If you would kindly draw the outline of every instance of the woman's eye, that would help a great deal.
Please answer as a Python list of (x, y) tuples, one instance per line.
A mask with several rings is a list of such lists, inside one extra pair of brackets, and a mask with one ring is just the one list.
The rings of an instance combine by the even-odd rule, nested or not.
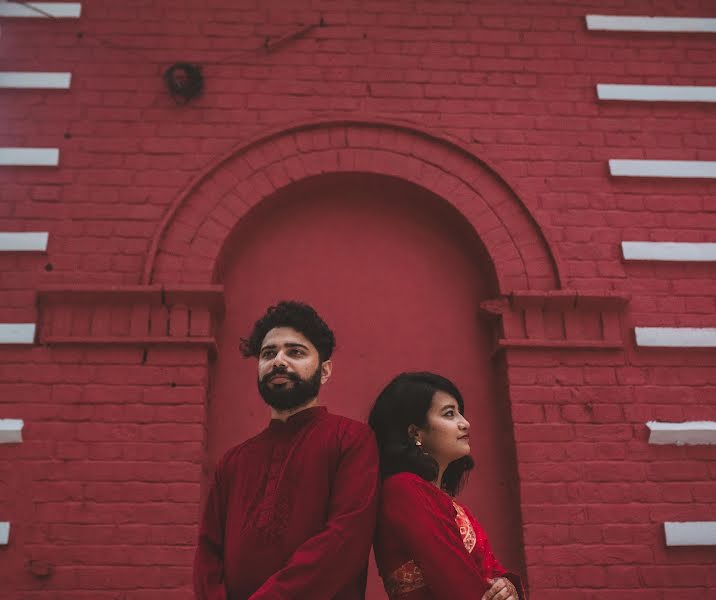
[(453, 410), (449, 410), (444, 413), (446, 417), (447, 416), (451, 416), (450, 417), (454, 416), (454, 412)]

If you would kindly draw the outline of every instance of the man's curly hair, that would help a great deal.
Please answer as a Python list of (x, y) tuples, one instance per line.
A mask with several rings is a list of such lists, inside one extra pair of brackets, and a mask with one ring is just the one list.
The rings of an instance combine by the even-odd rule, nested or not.
[(329, 359), (335, 347), (335, 337), (332, 331), (312, 307), (307, 304), (296, 301), (281, 301), (277, 305), (269, 307), (264, 315), (256, 321), (249, 337), (241, 339), (240, 350), (245, 357), (258, 357), (263, 339), (270, 330), (279, 327), (290, 327), (304, 335), (317, 349), (321, 362)]

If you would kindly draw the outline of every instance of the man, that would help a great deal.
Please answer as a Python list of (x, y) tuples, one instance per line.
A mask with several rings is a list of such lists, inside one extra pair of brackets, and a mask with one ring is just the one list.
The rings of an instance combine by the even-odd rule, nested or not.
[(271, 410), (270, 425), (255, 437), (229, 450), (217, 465), (200, 530), (194, 565), (194, 589), (199, 600), (355, 600), (364, 598), (368, 557), (376, 518), (379, 477), (377, 448), (369, 426), (329, 413), (318, 404), (319, 388), (329, 380), (332, 370), (331, 356), (335, 345), (334, 334), (311, 306), (297, 302), (282, 302), (272, 307), (256, 322), (249, 338), (242, 340), (242, 354), (258, 358), (258, 391)]

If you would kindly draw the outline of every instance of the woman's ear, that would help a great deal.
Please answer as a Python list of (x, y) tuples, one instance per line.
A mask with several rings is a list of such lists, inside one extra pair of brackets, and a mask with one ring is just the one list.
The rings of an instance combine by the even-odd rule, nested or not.
[(419, 429), (415, 425), (411, 424), (408, 428), (408, 437), (415, 441), (416, 445), (422, 445), (421, 438), (421, 433)]

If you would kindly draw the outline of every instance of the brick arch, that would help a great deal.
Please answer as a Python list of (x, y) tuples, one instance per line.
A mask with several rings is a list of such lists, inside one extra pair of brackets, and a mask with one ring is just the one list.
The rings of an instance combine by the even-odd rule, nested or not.
[(225, 242), (242, 217), (261, 200), (293, 182), (325, 173), (358, 172), (392, 176), (406, 180), (429, 190), (453, 206), (472, 226), (484, 245), (493, 263), (499, 290), (503, 294), (515, 290), (551, 290), (561, 288), (557, 259), (536, 220), (517, 195), (494, 170), (457, 143), (439, 138), (414, 126), (374, 121), (355, 121), (338, 120), (307, 123), (267, 134), (234, 149), (196, 177), (176, 199), (154, 238), (143, 276), (143, 283), (213, 284), (215, 267)]

